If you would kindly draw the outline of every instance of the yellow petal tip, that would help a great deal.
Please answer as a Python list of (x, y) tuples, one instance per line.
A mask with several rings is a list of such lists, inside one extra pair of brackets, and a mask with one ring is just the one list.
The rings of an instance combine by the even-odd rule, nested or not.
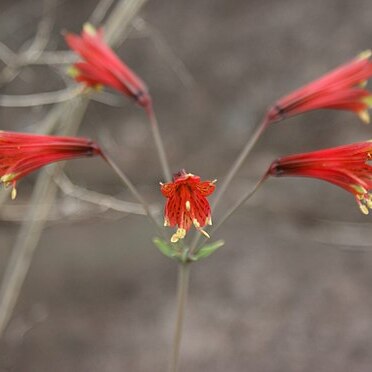
[(362, 51), (362, 52), (358, 54), (357, 58), (360, 59), (366, 59), (370, 58), (372, 54), (372, 50), (370, 49), (366, 49), (368, 50)]
[(358, 117), (360, 118), (363, 123), (368, 124), (370, 123), (370, 116), (368, 112), (368, 111), (364, 110), (366, 111), (362, 111), (358, 113)]
[(84, 33), (85, 32), (89, 34), (89, 35), (94, 36), (96, 35), (96, 31), (95, 27), (91, 24), (89, 23), (85, 23), (83, 26)]

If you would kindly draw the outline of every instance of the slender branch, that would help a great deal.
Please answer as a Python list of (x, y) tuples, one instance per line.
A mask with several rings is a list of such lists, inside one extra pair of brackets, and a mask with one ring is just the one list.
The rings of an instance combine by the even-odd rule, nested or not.
[[(14, 247), (8, 264), (7, 264), (4, 276), (0, 290), (0, 336), (3, 332), (10, 319), (13, 309), (15, 305), (32, 260), (34, 250), (38, 243), (40, 236), (42, 230), (56, 192), (56, 187), (52, 182), (47, 172), (43, 170), (35, 186), (35, 190), (30, 205), (36, 209), (29, 208), (27, 215), (27, 219), (22, 226)], [(37, 211), (37, 220), (33, 217)], [(51, 166), (55, 169), (56, 163)], [(43, 203), (39, 203), (42, 199)]]
[[(33, 254), (39, 242), (44, 225), (47, 218), (42, 218), (41, 213), (43, 213), (47, 216), (55, 198), (55, 192), (57, 187), (52, 180), (52, 176), (43, 170), (39, 177), (33, 193), (32, 201), (29, 207), (27, 220), (23, 223), (10, 259), (10, 264), (7, 265), (0, 290), (0, 336), (1, 336), (10, 318), (25, 278), (32, 260)], [(56, 120), (56, 124), (63, 120), (64, 128), (58, 133), (66, 135), (74, 135), (80, 124), (86, 110), (88, 102), (88, 97), (76, 97), (59, 105), (69, 105), (68, 109), (64, 110), (61, 114), (60, 120)], [(113, 34), (115, 34), (116, 28), (122, 29), (127, 27), (145, 2), (144, 0), (128, 0), (118, 4), (113, 10), (110, 18), (114, 23), (107, 22), (107, 26), (111, 28)], [(114, 38), (107, 37), (108, 44), (115, 42)], [(45, 203), (46, 198), (49, 198), (49, 203)], [(49, 205), (48, 209), (45, 205)]]
[(228, 218), (230, 218), (233, 213), (246, 202), (251, 198), (263, 183), (268, 177), (268, 173), (266, 172), (259, 180), (252, 189), (248, 191), (238, 200), (234, 206), (227, 211), (213, 228), (210, 233), (211, 235), (215, 233)]
[[(211, 237), (222, 225), (237, 209), (251, 198), (267, 178), (269, 173), (267, 171), (259, 180), (254, 187), (242, 196), (235, 205), (226, 212), (219, 221), (211, 230), (209, 233)], [(200, 234), (196, 234), (190, 246), (190, 255), (194, 254), (197, 249), (198, 244), (203, 235)], [(203, 242), (203, 245), (206, 240), (205, 236)]]
[(1, 55), (6, 58), (2, 60), (7, 64), (0, 73), (0, 84), (8, 83), (15, 79), (21, 70), (20, 69), (23, 65), (27, 65), (28, 61), (37, 60), (40, 55), (48, 44), (54, 22), (55, 14), (55, 6), (56, 4), (55, 0), (44, 0), (42, 20), (38, 24), (36, 33), (31, 43), (27, 42), (21, 47), (18, 53), (15, 53), (4, 45), (1, 46)]
[[(216, 208), (225, 192), (233, 179), (243, 164), (249, 154), (258, 140), (269, 124), (269, 120), (266, 114), (264, 118), (261, 122), (257, 127), (255, 131), (246, 144), (236, 160), (235, 161), (224, 179), (216, 194), (216, 196), (212, 203), (211, 208), (213, 210)], [(201, 237), (200, 233), (196, 233), (192, 241), (190, 248), (190, 252), (193, 253), (197, 246)], [(243, 202), (249, 198), (252, 194), (247, 197)], [(226, 216), (228, 217), (223, 220), (225, 220), (230, 216)], [(244, 199), (245, 195), (241, 200)], [(219, 227), (221, 224), (219, 222)]]
[[(143, 207), (142, 204), (129, 202), (118, 199), (114, 197), (93, 191), (87, 189), (76, 185), (72, 183), (70, 179), (62, 172), (58, 177), (53, 178), (56, 183), (62, 191), (65, 194), (76, 199), (100, 206), (100, 207), (117, 211), (128, 214), (146, 215), (146, 212)], [(149, 207), (153, 214), (159, 212), (159, 208), (154, 206), (155, 207)]]
[(178, 368), (180, 351), (182, 336), (183, 325), (184, 321), (187, 298), (189, 282), (189, 270), (190, 272), (189, 264), (185, 263), (179, 265), (178, 272), (177, 300), (177, 307), (175, 327), (170, 364), (169, 372), (177, 372)]
[(59, 103), (69, 100), (79, 95), (82, 91), (81, 87), (72, 86), (61, 90), (50, 92), (39, 93), (27, 95), (0, 95), (0, 106), (11, 107), (28, 107), (44, 105)]
[(77, 61), (78, 57), (73, 52), (69, 51), (44, 51), (38, 55), (37, 58), (30, 59), (30, 58), (24, 60), (20, 59), (19, 63), (23, 65), (56, 65), (71, 64)]
[(143, 207), (145, 211), (147, 216), (157, 229), (158, 233), (164, 236), (164, 232), (161, 226), (154, 216), (148, 204), (127, 176), (118, 166), (110, 156), (106, 153), (101, 153), (104, 159), (121, 180), (123, 183), (130, 191), (135, 198)]
[(181, 82), (186, 88), (193, 88), (196, 84), (195, 79), (184, 63), (181, 58), (178, 57), (174, 51), (169, 45), (166, 40), (157, 29), (151, 25), (141, 17), (137, 17), (133, 22), (133, 27), (138, 31), (139, 35), (134, 35), (134, 37), (147, 37), (153, 44), (156, 50), (160, 56), (164, 58), (165, 61), (173, 71)]
[(114, 0), (101, 0), (96, 7), (92, 13), (89, 19), (89, 23), (93, 24), (94, 25), (99, 25), (107, 13), (112, 4), (113, 4)]
[(111, 13), (107, 20), (105, 30), (105, 36), (106, 40), (110, 42), (110, 45), (114, 47), (122, 42), (128, 35), (131, 23), (135, 18), (138, 13), (148, 0), (128, 0), (126, 1), (119, 1), (117, 5)]
[[(33, 192), (31, 201), (26, 215), (26, 219), (22, 225), (13, 248), (9, 263), (6, 267), (4, 277), (0, 289), (0, 335), (2, 335), (11, 315), (32, 260), (33, 255), (41, 236), (46, 221), (56, 195), (57, 187), (52, 180), (52, 174), (57, 174), (61, 169), (61, 165), (57, 163), (49, 166), (49, 173), (45, 168), (41, 173), (38, 179)], [(88, 100), (78, 98), (76, 102), (69, 102), (70, 110), (66, 110), (70, 115), (65, 115), (66, 125), (61, 134), (68, 135), (75, 135), (84, 113), (88, 104)]]
[(168, 161), (166, 155), (164, 145), (161, 137), (157, 120), (152, 105), (150, 105), (146, 110), (149, 119), (154, 140), (160, 161), (164, 177), (167, 182), (170, 182), (172, 177)]
[(266, 115), (253, 134), (249, 139), (245, 146), (238, 157), (233, 164), (218, 190), (212, 204), (212, 209), (216, 208), (216, 207), (233, 179), (243, 164), (249, 154), (260, 137), (267, 127), (268, 123), (268, 119)]

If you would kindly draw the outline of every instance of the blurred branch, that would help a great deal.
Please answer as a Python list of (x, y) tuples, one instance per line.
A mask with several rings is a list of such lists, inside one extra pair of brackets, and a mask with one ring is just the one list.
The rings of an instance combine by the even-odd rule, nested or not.
[(105, 39), (114, 47), (121, 43), (123, 39), (127, 37), (130, 30), (131, 23), (141, 9), (148, 0), (127, 0), (125, 1), (121, 0), (114, 9), (111, 13), (106, 23), (105, 28)]
[[(2, 335), (9, 321), (31, 263), (33, 255), (41, 236), (44, 227), (45, 221), (54, 202), (57, 190), (57, 185), (53, 182), (53, 178), (60, 172), (61, 164), (52, 164), (49, 168), (49, 172), (42, 170), (34, 189), (31, 202), (26, 216), (26, 220), (22, 225), (10, 258), (10, 261), (6, 268), (0, 291), (0, 335)], [(145, 3), (147, 0), (128, 0), (118, 4), (112, 11), (107, 24), (107, 30), (110, 30), (106, 36), (108, 44), (115, 44), (118, 36), (122, 34), (123, 29), (127, 28), (133, 18)], [(59, 132), (59, 134), (68, 135), (73, 135), (77, 132), (89, 102), (89, 96), (84, 97), (76, 97), (66, 102), (69, 106), (68, 110), (63, 110), (60, 115), (60, 119), (64, 126)], [(65, 103), (60, 103), (60, 105), (65, 105)], [(56, 124), (60, 120), (55, 120)]]
[(106, 15), (109, 9), (112, 5), (114, 1), (115, 0), (101, 0), (96, 7), (92, 13), (89, 19), (89, 23), (93, 24), (94, 26), (98, 26), (102, 21)]
[(141, 35), (149, 38), (153, 43), (157, 51), (164, 59), (184, 86), (188, 88), (192, 88), (196, 83), (195, 79), (187, 68), (183, 61), (178, 57), (158, 30), (154, 27), (153, 27), (146, 21), (142, 18), (138, 17), (133, 21), (133, 28), (138, 31)]
[(21, 47), (19, 53), (16, 53), (10, 50), (6, 45), (2, 44), (0, 46), (0, 57), (6, 65), (0, 73), (0, 85), (3, 84), (8, 83), (14, 79), (19, 73), (22, 66), (29, 64), (29, 61), (37, 60), (47, 45), (49, 41), (54, 22), (55, 14), (55, 0), (44, 0), (42, 20), (38, 24), (36, 33), (33, 39), (26, 48), (25, 45)]
[[(23, 283), (29, 269), (33, 255), (38, 243), (50, 210), (54, 202), (57, 190), (57, 186), (53, 181), (50, 173), (57, 174), (60, 172), (62, 165), (57, 163), (49, 166), (49, 172), (45, 169), (43, 169), (36, 183), (26, 217), (21, 227), (11, 254), (10, 260), (6, 268), (0, 291), (0, 334), (1, 336), (9, 320), (18, 297)], [(83, 98), (78, 97), (73, 101), (69, 101), (71, 109), (64, 113), (65, 127), (61, 130), (59, 134), (68, 135), (74, 135), (78, 129), (88, 104), (88, 100)]]
[[(65, 194), (74, 198), (97, 205), (107, 210), (108, 209), (114, 210), (119, 212), (131, 214), (146, 215), (146, 213), (142, 205), (138, 203), (128, 202), (120, 200), (114, 197), (86, 189), (73, 184), (67, 176), (63, 173), (62, 173), (55, 177), (54, 176), (54, 180), (61, 190)], [(159, 213), (160, 209), (159, 206), (150, 206), (149, 209), (154, 213)]]
[(58, 91), (38, 93), (26, 95), (0, 95), (0, 106), (5, 107), (28, 107), (44, 105), (59, 103), (70, 100), (82, 93), (82, 88), (75, 85), (72, 87), (68, 87), (64, 89)]
[(31, 59), (21, 60), (17, 61), (22, 65), (50, 65), (71, 64), (75, 62), (79, 59), (74, 52), (68, 51), (45, 51), (40, 53), (37, 58)]

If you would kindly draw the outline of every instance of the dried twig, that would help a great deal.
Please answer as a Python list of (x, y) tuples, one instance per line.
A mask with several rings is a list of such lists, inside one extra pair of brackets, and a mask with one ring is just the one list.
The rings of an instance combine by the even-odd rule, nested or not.
[[(33, 193), (32, 200), (27, 215), (27, 220), (23, 223), (20, 231), (8, 265), (7, 265), (3, 281), (0, 290), (0, 335), (2, 335), (7, 325), (18, 297), (25, 278), (32, 260), (33, 255), (38, 243), (47, 217), (51, 206), (55, 198), (57, 186), (52, 180), (52, 174), (55, 176), (62, 167), (57, 164), (49, 166), (49, 172), (43, 171), (39, 177)], [(147, 0), (128, 0), (118, 4), (113, 10), (107, 23), (107, 29), (111, 31), (106, 36), (108, 43), (115, 44), (123, 29), (127, 28), (133, 18), (144, 4)], [(62, 113), (60, 120), (65, 124), (61, 134), (72, 135), (77, 131), (85, 112), (88, 102), (88, 97), (75, 97), (74, 99), (61, 104), (69, 104), (70, 108)]]
[(56, 91), (39, 93), (27, 95), (0, 95), (0, 106), (5, 107), (28, 107), (44, 105), (59, 103), (70, 100), (75, 97), (82, 93), (82, 88), (75, 85), (71, 86), (64, 89)]
[(192, 88), (196, 85), (196, 81), (182, 60), (178, 57), (158, 30), (142, 18), (138, 16), (133, 22), (133, 28), (139, 32), (141, 36), (148, 37), (153, 43), (156, 50), (164, 59), (168, 64), (175, 74), (186, 88)]
[(15, 53), (2, 43), (0, 46), (0, 57), (6, 65), (0, 75), (0, 84), (10, 83), (19, 73), (22, 66), (28, 65), (30, 61), (37, 60), (47, 45), (49, 41), (54, 21), (55, 0), (44, 0), (43, 13), (41, 21), (39, 22), (35, 36), (31, 43), (27, 43), (22, 47), (20, 49), (19, 53)]
[[(86, 189), (73, 184), (67, 176), (62, 172), (58, 177), (54, 177), (54, 180), (61, 190), (65, 194), (74, 198), (94, 204), (99, 206), (105, 209), (109, 209), (124, 213), (130, 214), (147, 215), (143, 207), (140, 203), (135, 203), (131, 202), (123, 201), (114, 197)], [(159, 213), (160, 209), (159, 206), (150, 206), (149, 209), (154, 213)]]

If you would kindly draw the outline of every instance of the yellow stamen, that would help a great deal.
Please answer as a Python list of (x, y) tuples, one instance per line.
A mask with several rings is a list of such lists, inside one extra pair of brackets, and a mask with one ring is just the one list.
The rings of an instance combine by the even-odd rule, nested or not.
[(200, 228), (200, 224), (197, 220), (197, 219), (194, 218), (192, 221), (194, 225), (197, 229)]
[(87, 33), (92, 36), (95, 36), (97, 32), (96, 31), (95, 27), (89, 23), (85, 23), (83, 26), (83, 30)]
[(362, 100), (362, 102), (368, 106), (370, 109), (372, 106), (372, 95), (371, 95), (364, 97)]
[(203, 234), (203, 235), (209, 239), (210, 237), (210, 236), (207, 232), (202, 229), (198, 229), (199, 232)]
[(206, 218), (206, 220), (205, 224), (208, 225), (212, 225), (212, 221), (211, 216), (210, 216)]
[(358, 115), (360, 119), (361, 119), (363, 123), (368, 124), (370, 123), (370, 117), (368, 111), (364, 110), (359, 112), (358, 111)]
[(14, 185), (11, 192), (11, 199), (13, 200), (15, 199), (17, 195), (17, 191)]
[(190, 201), (188, 199), (185, 204), (186, 210), (189, 211), (190, 211), (191, 207)]
[(5, 174), (0, 178), (0, 182), (4, 183), (5, 185), (13, 181), (16, 176), (16, 174), (14, 173), (7, 173), (9, 174)]
[(358, 85), (360, 88), (365, 88), (367, 85), (367, 80), (362, 80), (364, 81), (360, 81)]
[(200, 227), (200, 223), (194, 218), (192, 221), (196, 229), (201, 233), (208, 238), (210, 238), (209, 234)]
[(359, 185), (351, 185), (352, 188), (357, 192), (356, 196), (359, 200), (363, 200), (365, 194), (368, 194), (368, 192), (363, 186)]
[(372, 54), (372, 50), (368, 49), (369, 50), (366, 50), (358, 54), (357, 59), (366, 59), (370, 58)]
[(70, 66), (67, 70), (67, 75), (70, 76), (70, 77), (75, 79), (76, 78), (80, 75), (80, 70), (73, 66)]
[(173, 234), (171, 238), (171, 242), (174, 243), (178, 242), (179, 240), (184, 238), (186, 234), (186, 230), (182, 228), (178, 228), (175, 234)]
[(360, 203), (359, 206), (360, 209), (363, 214), (368, 215), (369, 213), (368, 207), (365, 205)]
[(170, 223), (168, 218), (165, 218), (164, 221), (164, 227), (170, 226)]

